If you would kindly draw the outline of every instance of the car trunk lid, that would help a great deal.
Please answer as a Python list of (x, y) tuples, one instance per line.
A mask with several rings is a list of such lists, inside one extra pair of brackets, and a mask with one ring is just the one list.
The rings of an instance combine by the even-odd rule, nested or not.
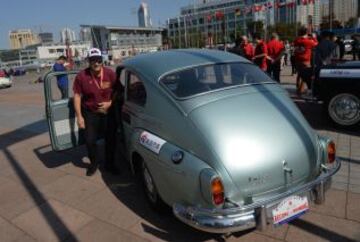
[(189, 113), (189, 117), (199, 130), (227, 171), (237, 188), (238, 192), (231, 195), (234, 199), (260, 198), (270, 193), (280, 192), (305, 181), (317, 174), (318, 170), (317, 159), (316, 136), (297, 108), (282, 90), (277, 92), (262, 90), (242, 93), (204, 104), (195, 108)]

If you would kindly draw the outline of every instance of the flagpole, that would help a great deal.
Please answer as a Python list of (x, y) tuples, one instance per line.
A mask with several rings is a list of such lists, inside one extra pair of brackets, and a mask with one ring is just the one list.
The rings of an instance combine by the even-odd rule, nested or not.
[(178, 17), (178, 27), (179, 41), (179, 47), (180, 49), (182, 45), (181, 44), (182, 40), (181, 39), (181, 30), (180, 17)]

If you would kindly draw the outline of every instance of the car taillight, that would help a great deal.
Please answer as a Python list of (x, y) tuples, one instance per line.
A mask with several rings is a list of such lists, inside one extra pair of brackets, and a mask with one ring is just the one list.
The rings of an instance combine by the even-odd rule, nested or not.
[(224, 190), (223, 185), (220, 179), (221, 178), (214, 178), (211, 183), (211, 190), (212, 194), (213, 202), (215, 205), (219, 205), (223, 204), (225, 199), (224, 198)]
[(328, 160), (327, 158), (328, 163), (333, 163), (335, 161), (336, 151), (335, 143), (332, 141), (328, 143), (327, 148)]

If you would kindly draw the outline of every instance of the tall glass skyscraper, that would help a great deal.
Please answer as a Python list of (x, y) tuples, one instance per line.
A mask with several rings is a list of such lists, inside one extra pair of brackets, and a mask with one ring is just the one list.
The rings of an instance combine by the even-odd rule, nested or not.
[(151, 27), (152, 25), (150, 15), (149, 9), (147, 4), (145, 3), (141, 3), (138, 11), (138, 15), (139, 27)]

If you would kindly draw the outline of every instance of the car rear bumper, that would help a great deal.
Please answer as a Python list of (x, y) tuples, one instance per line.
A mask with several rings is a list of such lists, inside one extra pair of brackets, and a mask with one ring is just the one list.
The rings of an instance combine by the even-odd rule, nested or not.
[(212, 233), (228, 233), (255, 228), (260, 230), (264, 230), (268, 224), (272, 222), (271, 212), (274, 206), (286, 198), (293, 195), (298, 195), (307, 196), (309, 200), (319, 204), (323, 203), (325, 199), (325, 192), (330, 184), (332, 174), (333, 175), (339, 170), (341, 165), (339, 160), (336, 160), (332, 168), (323, 169), (323, 172), (315, 180), (294, 188), (270, 198), (262, 201), (258, 201), (249, 205), (234, 208), (220, 209), (208, 209), (196, 207), (189, 207), (177, 203), (173, 205), (173, 212), (178, 219), (187, 224), (197, 229)]

